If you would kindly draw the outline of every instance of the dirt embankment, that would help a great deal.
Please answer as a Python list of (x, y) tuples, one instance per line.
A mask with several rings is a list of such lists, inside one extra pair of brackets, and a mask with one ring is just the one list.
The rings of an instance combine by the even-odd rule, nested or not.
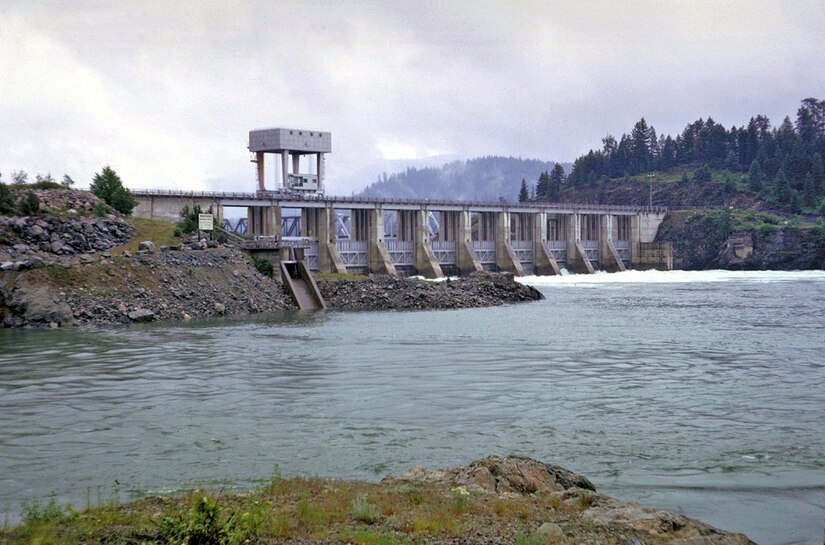
[(0, 318), (6, 327), (34, 326), (103, 325), (160, 320), (180, 320), (276, 311), (293, 307), (280, 284), (261, 274), (251, 266), (243, 253), (234, 249), (222, 247), (208, 250), (186, 250), (136, 254), (89, 256), (82, 262), (78, 260), (68, 265), (53, 263), (27, 270), (0, 272)]

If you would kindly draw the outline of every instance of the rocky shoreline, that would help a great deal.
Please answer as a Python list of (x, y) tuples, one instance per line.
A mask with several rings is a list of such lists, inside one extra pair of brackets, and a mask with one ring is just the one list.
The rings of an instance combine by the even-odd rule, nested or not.
[[(258, 272), (244, 252), (228, 246), (200, 243), (183, 244), (155, 249), (151, 242), (141, 243), (139, 252), (109, 251), (128, 240), (134, 229), (120, 218), (61, 217), (46, 214), (40, 217), (0, 218), (0, 324), (4, 327), (62, 327), (80, 325), (102, 326), (162, 320), (184, 320), (274, 312), (296, 308), (279, 282)], [(361, 279), (346, 278), (320, 281), (319, 286), (330, 308), (352, 310), (434, 309), (482, 307), (541, 299), (541, 294), (535, 289), (516, 282), (510, 274), (478, 273), (462, 279), (435, 283), (419, 279), (372, 276)], [(80, 236), (86, 246), (80, 249)]]
[(581, 544), (644, 545), (755, 545), (743, 534), (723, 531), (688, 517), (601, 494), (587, 478), (562, 467), (519, 456), (489, 456), (464, 466), (445, 469), (414, 468), (376, 483), (310, 478), (283, 479), (277, 472), (269, 482), (255, 490), (240, 494), (211, 493), (202, 489), (175, 496), (153, 496), (123, 505), (105, 505), (80, 511), (50, 504), (47, 517), (35, 510), (18, 527), (0, 528), (0, 543), (11, 545), (36, 542), (85, 543), (288, 543), (306, 545), (359, 544), (482, 545), (576, 545)]
[[(37, 327), (102, 326), (163, 320), (186, 320), (282, 311), (296, 308), (280, 282), (260, 273), (251, 263), (248, 255), (234, 247), (190, 240), (158, 248), (149, 240), (130, 252), (123, 246), (134, 239), (138, 231), (125, 217), (108, 207), (88, 190), (36, 190), (43, 213), (34, 216), (0, 217), (0, 327)], [(512, 276), (484, 273), (452, 282), (436, 283), (415, 279), (370, 276), (363, 279), (344, 278), (318, 282), (330, 308), (351, 310), (464, 308), (495, 305), (540, 299), (540, 292), (515, 282)]]
[(382, 310), (451, 309), (485, 307), (544, 299), (543, 295), (535, 288), (517, 282), (511, 273), (476, 272), (466, 277), (435, 282), (414, 278), (398, 278), (390, 276), (373, 276), (360, 280), (323, 280), (316, 282), (330, 308), (350, 310)]

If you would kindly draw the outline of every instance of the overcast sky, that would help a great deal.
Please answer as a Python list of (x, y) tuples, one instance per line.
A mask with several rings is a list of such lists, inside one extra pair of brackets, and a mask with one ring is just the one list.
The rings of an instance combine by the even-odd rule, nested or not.
[(498, 154), (567, 162), (599, 145), (603, 135), (627, 133), (642, 115), (658, 132), (677, 133), (689, 122), (708, 115), (727, 126), (744, 124), (752, 114), (766, 113), (776, 125), (786, 115), (794, 116), (800, 100), (810, 96), (825, 98), (825, 1), (651, 1), (647, 2), (521, 1), (284, 1), (0, 0), (0, 172), (8, 183), (12, 170), (70, 175), (84, 186), (103, 165), (110, 164), (131, 188), (160, 188), (253, 190), (255, 175), (246, 147), (249, 129), (278, 126), (327, 130), (333, 133), (333, 154), (327, 158), (328, 192), (346, 195), (375, 180), (377, 174), (400, 164), (386, 161), (411, 160), (426, 164)]

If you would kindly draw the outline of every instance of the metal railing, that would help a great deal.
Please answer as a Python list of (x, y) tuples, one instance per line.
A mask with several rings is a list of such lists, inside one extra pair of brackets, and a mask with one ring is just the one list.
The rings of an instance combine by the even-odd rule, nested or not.
[(443, 199), (380, 198), (374, 197), (313, 195), (309, 194), (299, 194), (283, 191), (231, 192), (134, 189), (130, 191), (137, 197), (149, 197), (153, 196), (187, 198), (208, 198), (214, 200), (249, 200), (298, 203), (325, 203), (330, 205), (343, 204), (372, 204), (392, 209), (392, 205), (417, 206), (422, 208), (459, 207), (470, 209), (502, 210), (517, 209), (556, 213), (576, 213), (581, 211), (618, 212), (643, 212), (664, 213), (668, 211), (667, 207), (657, 206), (621, 205), (577, 203), (522, 203), (502, 201), (483, 201), (473, 200), (467, 201)]
[(455, 241), (446, 241), (432, 240), (431, 245), (432, 249), (438, 263), (446, 265), (454, 265), (457, 263), (456, 252), (457, 245)]
[(599, 240), (582, 240), (581, 245), (585, 252), (585, 256), (589, 261), (594, 262), (599, 262)]
[(522, 265), (529, 264), (532, 266), (533, 260), (533, 240), (511, 240), (510, 244), (517, 258)]
[(495, 263), (495, 241), (473, 241), (472, 243), (474, 251), (480, 263), (485, 264), (490, 264)]
[(337, 240), (336, 245), (344, 263), (347, 268), (362, 268), (368, 266), (368, 241), (344, 240)]
[(414, 241), (398, 240), (385, 240), (386, 248), (391, 260), (394, 265), (410, 266), (414, 266), (415, 264)]

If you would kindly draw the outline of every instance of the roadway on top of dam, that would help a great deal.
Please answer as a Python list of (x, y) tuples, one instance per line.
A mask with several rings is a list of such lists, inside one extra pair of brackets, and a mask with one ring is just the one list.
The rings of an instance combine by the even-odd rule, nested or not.
[(232, 192), (162, 190), (132, 189), (133, 196), (140, 197), (207, 199), (219, 202), (222, 206), (253, 207), (274, 206), (304, 208), (320, 208), (330, 206), (353, 209), (372, 209), (380, 207), (396, 210), (411, 210), (434, 209), (446, 211), (467, 209), (480, 212), (537, 212), (567, 214), (572, 213), (585, 213), (623, 215), (635, 215), (641, 213), (662, 213), (667, 211), (667, 207), (628, 205), (612, 205), (585, 203), (513, 203), (502, 201), (494, 202), (435, 199), (411, 199), (318, 195), (276, 191)]

